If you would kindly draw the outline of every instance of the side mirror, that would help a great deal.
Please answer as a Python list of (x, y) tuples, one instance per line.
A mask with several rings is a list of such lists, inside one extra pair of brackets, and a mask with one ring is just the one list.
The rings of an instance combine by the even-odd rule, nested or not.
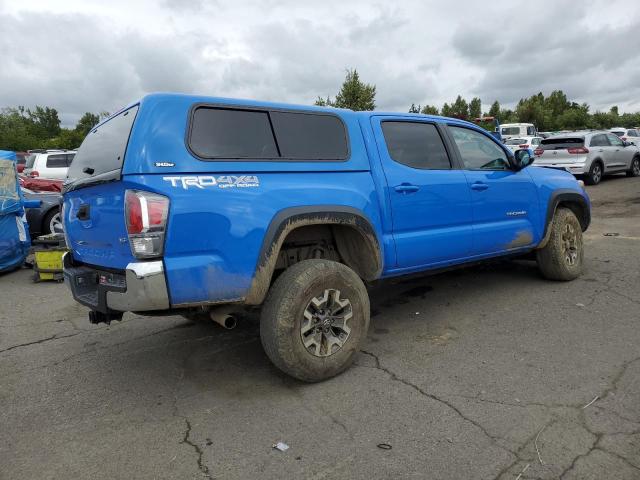
[(517, 171), (521, 170), (532, 164), (534, 159), (531, 155), (529, 149), (521, 149), (514, 152), (514, 166)]

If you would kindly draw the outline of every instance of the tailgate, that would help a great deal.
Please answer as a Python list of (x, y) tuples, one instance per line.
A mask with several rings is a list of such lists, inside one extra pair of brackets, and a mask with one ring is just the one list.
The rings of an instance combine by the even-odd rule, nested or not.
[(93, 265), (119, 269), (124, 269), (128, 263), (136, 261), (131, 252), (125, 223), (124, 202), (124, 195), (125, 187), (123, 182), (119, 181), (91, 186), (67, 192), (64, 197), (64, 218), (65, 232), (68, 244), (75, 260)]
[(120, 177), (130, 134), (138, 109), (138, 104), (116, 114), (92, 129), (83, 142), (70, 166), (67, 180), (64, 185), (64, 227), (68, 245), (76, 261), (109, 268), (122, 269), (130, 262), (135, 260), (130, 250), (125, 220), (125, 204), (124, 199), (126, 184)]

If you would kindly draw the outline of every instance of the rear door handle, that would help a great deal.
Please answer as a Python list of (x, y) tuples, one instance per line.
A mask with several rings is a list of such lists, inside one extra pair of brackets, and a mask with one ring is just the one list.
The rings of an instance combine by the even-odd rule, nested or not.
[(402, 193), (404, 194), (417, 192), (419, 190), (419, 186), (410, 184), (408, 183), (402, 183), (402, 184), (395, 186), (394, 189), (397, 192)]
[(475, 182), (471, 185), (471, 189), (479, 191), (481, 191), (485, 190), (489, 188), (489, 185), (485, 183), (481, 182)]

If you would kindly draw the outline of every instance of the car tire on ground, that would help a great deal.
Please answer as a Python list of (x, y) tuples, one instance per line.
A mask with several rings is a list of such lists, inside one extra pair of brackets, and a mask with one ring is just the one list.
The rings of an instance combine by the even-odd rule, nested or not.
[(585, 176), (585, 183), (589, 185), (597, 185), (602, 180), (603, 174), (603, 165), (600, 161), (596, 161), (592, 163), (589, 172)]
[[(42, 234), (46, 235), (54, 233), (54, 225), (58, 225), (60, 230), (62, 225), (60, 216), (60, 212), (58, 208), (54, 208), (48, 212), (43, 221), (42, 228)], [(63, 233), (60, 231), (55, 231), (55, 233)]]
[(569, 209), (560, 207), (556, 211), (550, 226), (550, 236), (546, 245), (537, 251), (537, 263), (540, 271), (545, 278), (553, 280), (567, 281), (575, 279), (582, 274), (584, 252), (581, 226), (575, 214)]
[(640, 156), (637, 156), (633, 158), (631, 163), (630, 168), (626, 173), (627, 176), (632, 177), (636, 177), (640, 176)]
[(301, 261), (285, 270), (271, 286), (262, 310), (260, 325), (260, 333), (263, 347), (270, 360), (280, 369), (293, 377), (306, 382), (315, 382), (330, 378), (346, 370), (351, 364), (367, 334), (370, 318), (370, 308), (368, 294), (363, 282), (353, 270), (338, 262), (321, 259)]

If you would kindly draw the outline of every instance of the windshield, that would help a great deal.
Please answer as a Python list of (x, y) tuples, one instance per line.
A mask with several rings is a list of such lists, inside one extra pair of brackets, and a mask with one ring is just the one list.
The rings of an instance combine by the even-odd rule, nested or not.
[(103, 124), (92, 130), (85, 138), (77, 152), (69, 168), (68, 177), (71, 181), (84, 179), (106, 173), (121, 170), (130, 132), (138, 110), (137, 105), (116, 115)]
[(620, 137), (624, 136), (625, 132), (623, 131), (614, 131), (611, 133), (613, 133), (619, 137)]
[(502, 128), (502, 134), (505, 135), (516, 135), (520, 134), (520, 128), (518, 127), (509, 127), (505, 128)]

